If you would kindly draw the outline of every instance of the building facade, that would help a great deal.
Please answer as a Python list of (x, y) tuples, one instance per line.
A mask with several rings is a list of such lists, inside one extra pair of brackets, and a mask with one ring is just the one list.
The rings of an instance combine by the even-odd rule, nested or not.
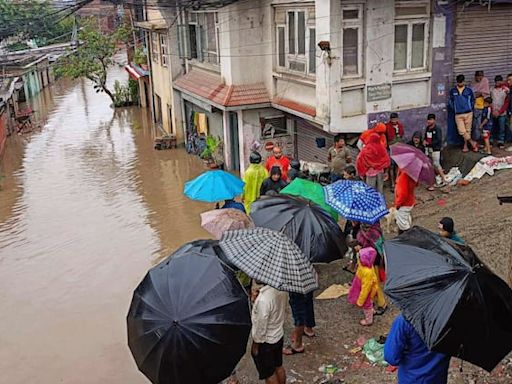
[[(269, 154), (273, 145), (278, 144), (288, 156), (308, 161), (325, 162), (328, 148), (337, 133), (357, 134), (380, 121), (387, 121), (390, 112), (398, 112), (409, 137), (415, 131), (423, 128), (427, 113), (436, 113), (439, 125), (447, 125), (447, 96), (454, 74), (454, 51), (463, 46), (462, 41), (456, 41), (454, 28), (460, 29), (457, 17), (472, 17), (453, 2), (434, 0), (323, 0), (310, 1), (264, 0), (258, 2), (241, 0), (217, 9), (186, 9), (171, 16), (164, 14), (169, 33), (168, 47), (178, 47), (177, 52), (169, 52), (168, 70), (173, 91), (171, 121), (173, 132), (182, 132), (184, 140), (190, 140), (195, 134), (219, 136), (223, 141), (227, 169), (245, 170), (251, 149), (258, 147), (264, 156)], [(162, 60), (160, 39), (151, 35), (152, 75), (159, 78), (157, 60)], [(471, 9), (477, 18), (482, 18), (480, 4)], [(464, 64), (467, 72), (472, 65)]]

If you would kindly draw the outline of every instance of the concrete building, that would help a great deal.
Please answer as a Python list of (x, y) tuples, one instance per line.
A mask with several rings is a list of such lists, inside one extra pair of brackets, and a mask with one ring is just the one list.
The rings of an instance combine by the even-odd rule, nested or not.
[[(178, 53), (171, 52), (168, 64), (174, 90), (171, 119), (174, 132), (182, 132), (185, 139), (198, 131), (223, 138), (226, 165), (230, 169), (245, 169), (251, 148), (259, 146), (263, 155), (268, 154), (274, 144), (280, 144), (285, 154), (302, 160), (325, 162), (328, 147), (336, 133), (358, 134), (379, 121), (387, 121), (390, 111), (398, 112), (409, 136), (416, 130), (423, 128), (426, 114), (432, 112), (437, 114), (439, 124), (446, 126), (446, 103), (448, 91), (452, 84), (455, 43), (454, 26), (461, 10), (452, 2), (436, 0), (323, 0), (310, 1), (264, 0), (258, 2), (239, 0), (217, 9), (211, 8), (188, 9), (174, 17), (168, 16), (169, 8), (162, 7), (163, 17), (171, 31), (169, 47), (178, 46)], [(154, 58), (162, 55), (155, 46), (160, 46), (158, 37), (152, 37), (151, 54), (155, 72), (159, 70)]]
[(138, 15), (137, 19), (143, 18), (146, 20), (134, 22), (136, 27), (146, 32), (143, 41), (138, 42), (148, 52), (149, 76), (149, 82), (141, 84), (141, 96), (145, 96), (148, 85), (151, 96), (150, 105), (154, 121), (163, 133), (174, 135), (180, 143), (184, 143), (184, 130), (176, 125), (177, 118), (173, 97), (172, 80), (180, 74), (181, 70), (179, 63), (177, 41), (177, 28), (172, 25), (172, 21), (175, 17), (175, 11), (164, 8), (159, 9), (153, 5), (147, 7), (144, 13)]

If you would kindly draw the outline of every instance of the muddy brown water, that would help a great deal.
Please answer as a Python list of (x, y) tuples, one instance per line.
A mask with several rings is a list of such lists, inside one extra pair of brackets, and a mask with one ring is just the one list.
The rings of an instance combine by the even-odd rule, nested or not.
[[(180, 150), (158, 151), (153, 150), (154, 133), (147, 112), (134, 107), (115, 111), (109, 107), (109, 97), (96, 93), (88, 83), (79, 81), (74, 83), (60, 83), (46, 90), (31, 102), (41, 129), (29, 136), (9, 138), (1, 164), (0, 223), (0, 382), (12, 384), (41, 383), (110, 383), (147, 383), (146, 379), (138, 372), (127, 346), (125, 319), (132, 292), (149, 267), (185, 242), (209, 236), (199, 226), (199, 213), (210, 208), (205, 204), (193, 203), (182, 196), (183, 183), (203, 171), (202, 162)], [(126, 73), (119, 67), (111, 72), (112, 78), (126, 79)]]

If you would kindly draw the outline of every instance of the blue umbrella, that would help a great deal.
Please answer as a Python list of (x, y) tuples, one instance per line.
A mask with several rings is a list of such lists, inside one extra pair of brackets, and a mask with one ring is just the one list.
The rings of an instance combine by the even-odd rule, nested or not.
[(389, 212), (383, 195), (363, 182), (357, 181), (342, 180), (324, 187), (326, 203), (334, 209), (347, 220), (351, 220), (369, 224), (374, 224)]
[(207, 171), (196, 178), (185, 183), (184, 193), (189, 199), (212, 203), (234, 198), (242, 193), (245, 183), (238, 178), (227, 172), (220, 170), (215, 170), (211, 171)]

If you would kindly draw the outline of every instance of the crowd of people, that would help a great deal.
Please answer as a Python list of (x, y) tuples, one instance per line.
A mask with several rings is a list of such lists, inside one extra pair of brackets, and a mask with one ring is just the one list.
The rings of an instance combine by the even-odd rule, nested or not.
[[(363, 181), (384, 195), (384, 185), (387, 181), (395, 197), (392, 207), (400, 235), (412, 227), (412, 210), (416, 202), (415, 193), (418, 184), (390, 158), (390, 145), (403, 142), (417, 149), (429, 157), (440, 182), (435, 185), (427, 186), (429, 190), (445, 185), (445, 173), (441, 164), (441, 152), (443, 145), (443, 130), (436, 122), (436, 115), (430, 112), (426, 117), (424, 130), (414, 132), (410, 140), (405, 141), (405, 129), (397, 113), (391, 113), (386, 123), (378, 123), (361, 134), (357, 143), (359, 151), (355, 159), (342, 134), (335, 136), (333, 144), (328, 150), (326, 160), (330, 170), (329, 182), (334, 183), (340, 180)], [(253, 282), (251, 294), (253, 302), (252, 316), (253, 322), (251, 353), (260, 378), (268, 384), (285, 384), (286, 378), (282, 355), (291, 355), (305, 353), (303, 337), (315, 337), (315, 319), (313, 294), (285, 294), (271, 287)], [(512, 74), (508, 75), (506, 84), (501, 76), (495, 76), (495, 84), (492, 89), (482, 71), (477, 71), (470, 87), (465, 85), (464, 75), (457, 76), (457, 85), (450, 91), (449, 104), (453, 111), (458, 132), (464, 141), (462, 152), (478, 151), (482, 148), (484, 153), (491, 154), (491, 144), (501, 147), (512, 138), (512, 101), (509, 96), (512, 85)], [(371, 326), (375, 316), (381, 315), (388, 309), (382, 287), (385, 279), (383, 246), (384, 238), (379, 222), (371, 225), (347, 220), (343, 230), (353, 258), (344, 269), (354, 274), (347, 300), (362, 311), (361, 326)], [(449, 356), (429, 351), (412, 326), (400, 314), (393, 323), (385, 345), (385, 358), (388, 363), (399, 367), (399, 383), (433, 382), (446, 384)], [(265, 163), (258, 152), (251, 152), (250, 165), (244, 173), (243, 205), (234, 206), (232, 201), (227, 201), (224, 207), (238, 208), (250, 214), (251, 204), (262, 196), (276, 195), (297, 177), (305, 177), (297, 160), (287, 158), (276, 145)], [(437, 230), (441, 236), (458, 243), (464, 243), (455, 230), (453, 218), (443, 217), (439, 222)], [(291, 309), (294, 325), (289, 344), (285, 345), (284, 332), (285, 312), (287, 301)]]

